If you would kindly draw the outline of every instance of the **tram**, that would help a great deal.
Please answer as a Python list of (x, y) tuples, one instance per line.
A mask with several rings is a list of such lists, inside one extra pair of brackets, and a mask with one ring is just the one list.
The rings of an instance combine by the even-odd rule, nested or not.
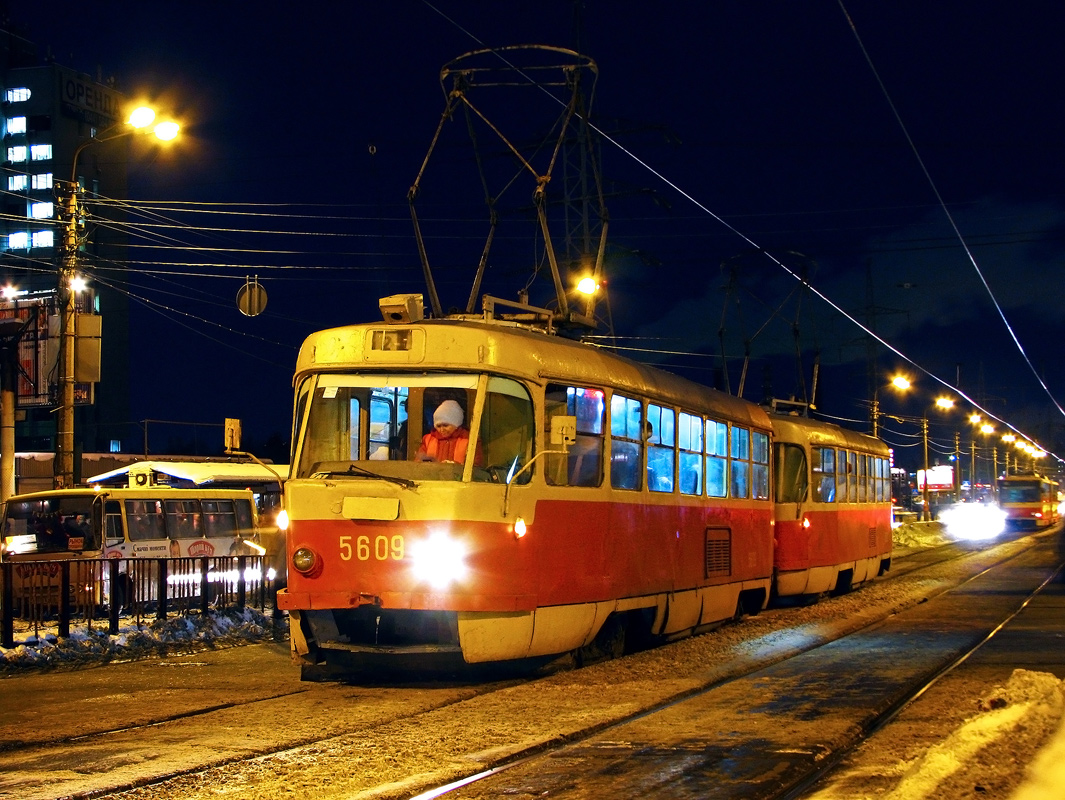
[(830, 592), (843, 593), (889, 570), (892, 544), (890, 450), (880, 439), (801, 416), (773, 415), (775, 481), (774, 516), (776, 534), (774, 591), (778, 597), (815, 596)]
[[(384, 314), (384, 323), (344, 326), (310, 335), (300, 350), (295, 377), (294, 453), (284, 498), (288, 519), (289, 585), (278, 594), (278, 606), (290, 612), (292, 650), (310, 678), (317, 668), (394, 664), (441, 666), (551, 657), (573, 651), (581, 658), (620, 654), (627, 644), (682, 637), (765, 607), (773, 594), (819, 593), (860, 583), (890, 565), (890, 505), (886, 448), (870, 437), (850, 437), (834, 426), (771, 414), (755, 404), (552, 333), (550, 320), (540, 327), (495, 315), (487, 305), (483, 316), (461, 315), (432, 319)], [(433, 433), (450, 427), (466, 439), (459, 458), (432, 458)], [(772, 497), (774, 443), (787, 465), (788, 493)], [(830, 463), (835, 491), (826, 482)]]
[(1060, 518), (1058, 488), (1057, 482), (1045, 476), (1034, 474), (1006, 475), (998, 480), (999, 505), (1007, 514), (1006, 521), (1007, 525), (1016, 529), (1038, 529), (1048, 527), (1058, 522)]

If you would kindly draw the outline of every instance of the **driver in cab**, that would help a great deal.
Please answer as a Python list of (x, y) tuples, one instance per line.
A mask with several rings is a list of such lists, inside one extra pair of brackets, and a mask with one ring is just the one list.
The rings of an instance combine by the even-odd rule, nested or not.
[[(463, 426), (464, 413), (460, 405), (454, 400), (449, 399), (442, 402), (435, 411), (433, 417), (434, 429), (423, 437), (414, 460), (427, 461), (448, 462), (461, 464), (465, 463), (469, 441), (469, 430)], [(475, 465), (483, 465), (483, 457), (479, 445), (475, 457)]]

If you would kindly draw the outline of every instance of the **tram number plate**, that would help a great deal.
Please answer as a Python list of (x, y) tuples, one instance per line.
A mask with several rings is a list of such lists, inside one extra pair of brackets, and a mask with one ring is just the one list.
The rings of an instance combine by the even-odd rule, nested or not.
[(375, 560), (379, 561), (403, 559), (405, 548), (404, 537), (400, 535), (387, 536), (381, 535), (374, 537), (363, 535), (358, 537), (348, 536), (341, 536), (339, 540), (341, 560), (348, 561), (355, 559), (362, 561)]

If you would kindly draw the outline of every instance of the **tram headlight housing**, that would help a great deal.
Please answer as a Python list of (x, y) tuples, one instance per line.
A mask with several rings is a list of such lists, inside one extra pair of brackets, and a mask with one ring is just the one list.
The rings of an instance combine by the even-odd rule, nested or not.
[(303, 575), (310, 576), (321, 570), (321, 561), (317, 553), (306, 547), (300, 547), (292, 554), (292, 564), (295, 570)]
[(423, 540), (412, 543), (411, 550), (412, 570), (416, 579), (427, 583), (435, 589), (443, 590), (453, 583), (462, 581), (469, 572), (465, 560), (468, 550), (464, 543), (444, 532), (436, 531)]

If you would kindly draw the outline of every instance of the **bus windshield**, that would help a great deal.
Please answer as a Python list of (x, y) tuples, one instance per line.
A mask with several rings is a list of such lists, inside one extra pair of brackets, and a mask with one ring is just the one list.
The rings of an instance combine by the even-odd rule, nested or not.
[[(299, 439), (299, 458), (294, 477), (303, 478), (324, 474), (381, 477), (398, 480), (461, 480), (465, 463), (473, 459), (473, 480), (504, 482), (533, 457), (533, 407), (528, 391), (518, 382), (504, 378), (473, 374), (421, 375), (330, 375), (317, 376)], [(528, 480), (528, 471), (519, 479)]]
[(90, 494), (74, 495), (45, 495), (24, 499), (13, 499), (7, 502), (3, 525), (5, 549), (12, 553), (31, 552), (57, 552), (99, 548), (99, 543), (95, 539), (91, 522), (94, 496)]

